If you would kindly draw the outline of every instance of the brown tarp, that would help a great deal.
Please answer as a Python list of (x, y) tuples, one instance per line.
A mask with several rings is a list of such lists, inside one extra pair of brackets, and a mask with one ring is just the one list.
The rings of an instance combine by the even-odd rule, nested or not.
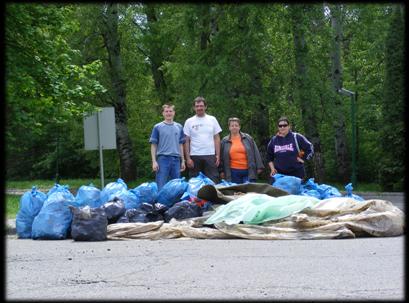
[(317, 239), (352, 238), (365, 236), (386, 237), (403, 235), (404, 231), (404, 213), (389, 201), (375, 199), (362, 201), (357, 201), (351, 198), (342, 197), (326, 199), (313, 206), (282, 219), (269, 221), (259, 225), (218, 223), (213, 225), (203, 225), (212, 212), (205, 213), (203, 217), (192, 218), (179, 221), (172, 219), (168, 224), (161, 221), (146, 223), (120, 223), (108, 225), (108, 239), (112, 240), (119, 239), (166, 239), (183, 237), (201, 239), (215, 239), (232, 238), (278, 240), (297, 239)]
[(281, 189), (268, 184), (260, 183), (245, 183), (247, 184), (242, 184), (230, 186), (218, 187), (211, 185), (205, 185), (199, 189), (197, 196), (201, 199), (205, 199), (214, 203), (225, 204), (235, 199), (239, 196), (243, 194), (252, 192), (256, 193), (265, 194), (274, 197), (289, 195), (289, 193)]

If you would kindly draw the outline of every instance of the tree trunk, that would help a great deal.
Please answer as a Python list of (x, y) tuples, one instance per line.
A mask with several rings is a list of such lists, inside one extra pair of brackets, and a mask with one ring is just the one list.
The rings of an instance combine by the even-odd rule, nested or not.
[(129, 136), (127, 124), (126, 89), (126, 83), (124, 79), (122, 63), (120, 55), (120, 43), (118, 33), (118, 4), (108, 4), (104, 9), (102, 16), (102, 22), (101, 31), (108, 54), (109, 70), (113, 91), (113, 95), (112, 97), (115, 110), (115, 114), (117, 149), (120, 161), (120, 177), (126, 182), (132, 181), (136, 179), (136, 167), (133, 152), (132, 143)]
[(337, 172), (340, 179), (344, 182), (350, 181), (350, 177), (349, 173), (351, 165), (348, 150), (346, 135), (346, 125), (343, 110), (342, 98), (337, 91), (343, 87), (342, 79), (341, 56), (342, 28), (341, 13), (341, 6), (337, 4), (332, 6), (331, 7), (331, 22), (334, 36), (333, 39), (333, 52), (331, 56), (332, 60), (332, 76), (334, 105), (333, 118), (333, 124), (335, 132), (335, 154), (337, 161)]
[[(308, 64), (308, 49), (305, 37), (306, 29), (305, 31), (306, 23), (304, 17), (304, 10), (308, 8), (303, 5), (294, 5), (291, 9), (292, 23), (294, 43), (296, 68), (296, 80), (300, 106), (304, 124), (305, 136), (310, 140), (314, 147), (314, 155), (312, 165), (306, 165), (307, 171), (307, 177), (311, 177), (313, 175), (317, 183), (321, 183), (325, 180), (324, 162), (321, 150), (321, 145), (314, 108), (311, 104), (311, 96), (310, 91), (313, 86), (309, 79)], [(313, 172), (310, 172), (311, 168)]]
[(157, 26), (157, 19), (154, 4), (145, 4), (144, 7), (147, 18), (147, 22), (149, 30), (149, 35), (153, 37), (148, 45), (149, 51), (149, 56), (152, 75), (154, 80), (154, 84), (160, 99), (162, 105), (171, 101), (167, 90), (167, 86), (163, 72), (161, 69), (165, 60), (163, 51), (163, 47), (159, 41), (157, 41), (158, 34), (159, 34), (156, 28)]

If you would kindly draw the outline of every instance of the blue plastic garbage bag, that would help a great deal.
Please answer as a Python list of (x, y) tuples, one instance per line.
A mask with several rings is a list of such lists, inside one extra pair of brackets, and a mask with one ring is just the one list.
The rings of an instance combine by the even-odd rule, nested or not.
[(122, 191), (118, 191), (114, 193), (112, 193), (109, 197), (109, 199), (110, 201), (114, 199), (114, 198), (118, 198), (122, 200), (124, 202), (125, 208), (126, 209), (138, 208), (139, 207), (141, 203), (139, 199), (132, 191), (124, 189), (120, 190)]
[(91, 184), (88, 186), (84, 185), (79, 188), (76, 195), (75, 200), (79, 206), (90, 206), (91, 208), (95, 208), (101, 206), (102, 204), (100, 200), (101, 190)]
[(188, 184), (185, 180), (185, 177), (181, 177), (183, 178), (179, 178), (173, 179), (167, 182), (162, 188), (159, 192), (157, 198), (157, 202), (158, 202), (165, 205), (166, 206), (171, 207), (174, 203), (178, 202), (186, 190), (187, 190)]
[(199, 172), (199, 175), (195, 177), (190, 178), (188, 181), (188, 186), (186, 192), (194, 196), (197, 196), (197, 193), (202, 186), (207, 185), (215, 185), (215, 183), (209, 178), (201, 172)]
[(314, 182), (314, 178), (309, 178), (305, 184), (301, 186), (301, 195), (306, 195), (316, 197), (322, 200), (323, 199), (331, 198), (336, 197), (341, 197), (342, 195), (337, 188), (334, 187), (326, 184), (318, 184)]
[(342, 197), (342, 195), (337, 188), (334, 187), (326, 184), (320, 184), (317, 189), (321, 196), (321, 199), (326, 199), (336, 197)]
[(179, 200), (192, 200), (196, 198), (197, 198), (197, 194), (200, 188), (205, 185), (215, 185), (215, 183), (201, 172), (199, 172), (199, 175), (195, 177), (190, 178), (188, 181), (188, 185), (186, 191)]
[(135, 195), (135, 193), (129, 190), (125, 182), (120, 178), (116, 182), (112, 182), (106, 185), (102, 191), (101, 190), (100, 201), (102, 205), (107, 202), (111, 201), (115, 198), (121, 199), (125, 205), (125, 209), (137, 208), (141, 203), (138, 196)]
[(69, 192), (68, 187), (64, 187), (62, 186), (52, 193), (45, 201), (39, 213), (34, 219), (32, 227), (32, 239), (43, 239), (58, 240), (67, 238), (70, 233), (70, 228), (72, 220), (72, 214), (68, 206), (71, 205), (77, 207), (74, 196)]
[(53, 193), (57, 191), (66, 190), (70, 189), (68, 185), (61, 185), (57, 183), (48, 191), (47, 196), (48, 197)]
[(350, 197), (358, 201), (363, 201), (365, 200), (361, 197), (357, 195), (352, 193), (353, 187), (352, 188), (352, 183), (349, 183), (345, 186), (346, 192), (347, 190), (346, 197)]
[(158, 193), (158, 187), (156, 182), (146, 182), (141, 184), (133, 189), (129, 190), (132, 192), (138, 197), (140, 202), (143, 203), (154, 203)]
[(297, 177), (293, 176), (289, 176), (277, 173), (273, 176), (273, 181), (272, 186), (282, 189), (293, 195), (299, 195), (301, 192), (301, 179)]
[(117, 181), (108, 183), (103, 189), (101, 192), (100, 196), (101, 204), (103, 204), (110, 200), (111, 195), (115, 193), (119, 192), (123, 190), (128, 190), (126, 183), (120, 178), (118, 178)]
[(221, 187), (230, 186), (237, 185), (237, 183), (232, 182), (224, 180), (223, 178), (221, 181), (221, 182), (216, 185), (216, 187)]
[(31, 190), (24, 193), (20, 200), (19, 210), (16, 216), (16, 230), (18, 238), (32, 238), (32, 226), (35, 216), (37, 216), (41, 209), (45, 200), (47, 199), (47, 195), (37, 189), (34, 185)]
[(305, 183), (301, 185), (301, 195), (310, 196), (314, 197), (318, 199), (321, 199), (321, 194), (318, 190), (318, 184), (314, 182), (314, 178), (309, 178)]

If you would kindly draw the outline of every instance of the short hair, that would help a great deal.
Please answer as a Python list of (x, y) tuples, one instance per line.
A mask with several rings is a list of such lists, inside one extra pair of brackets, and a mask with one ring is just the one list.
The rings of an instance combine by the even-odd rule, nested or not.
[(228, 125), (229, 127), (231, 122), (236, 122), (240, 125), (241, 125), (240, 120), (240, 119), (236, 117), (232, 117), (228, 119)]
[(169, 108), (173, 110), (174, 110), (174, 105), (170, 104), (166, 104), (162, 105), (162, 111), (163, 111), (167, 108)]
[(205, 98), (201, 96), (199, 96), (195, 98), (193, 104), (194, 107), (195, 105), (195, 104), (199, 102), (203, 102), (206, 107), (207, 105)]
[(286, 124), (290, 124), (290, 123), (287, 117), (283, 116), (279, 118), (277, 124), (278, 124), (282, 121), (284, 121), (288, 123)]

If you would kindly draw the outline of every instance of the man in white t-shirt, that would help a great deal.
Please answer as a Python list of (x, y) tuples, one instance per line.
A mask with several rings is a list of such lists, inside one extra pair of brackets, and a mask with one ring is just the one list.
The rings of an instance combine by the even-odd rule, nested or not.
[(211, 179), (217, 184), (219, 180), (218, 166), (220, 162), (220, 138), (219, 134), (222, 130), (216, 118), (213, 116), (206, 114), (207, 105), (206, 100), (202, 97), (197, 97), (194, 101), (194, 108), (196, 115), (186, 120), (183, 130), (186, 136), (185, 149), (186, 164), (189, 169), (189, 177), (195, 177), (201, 172)]

